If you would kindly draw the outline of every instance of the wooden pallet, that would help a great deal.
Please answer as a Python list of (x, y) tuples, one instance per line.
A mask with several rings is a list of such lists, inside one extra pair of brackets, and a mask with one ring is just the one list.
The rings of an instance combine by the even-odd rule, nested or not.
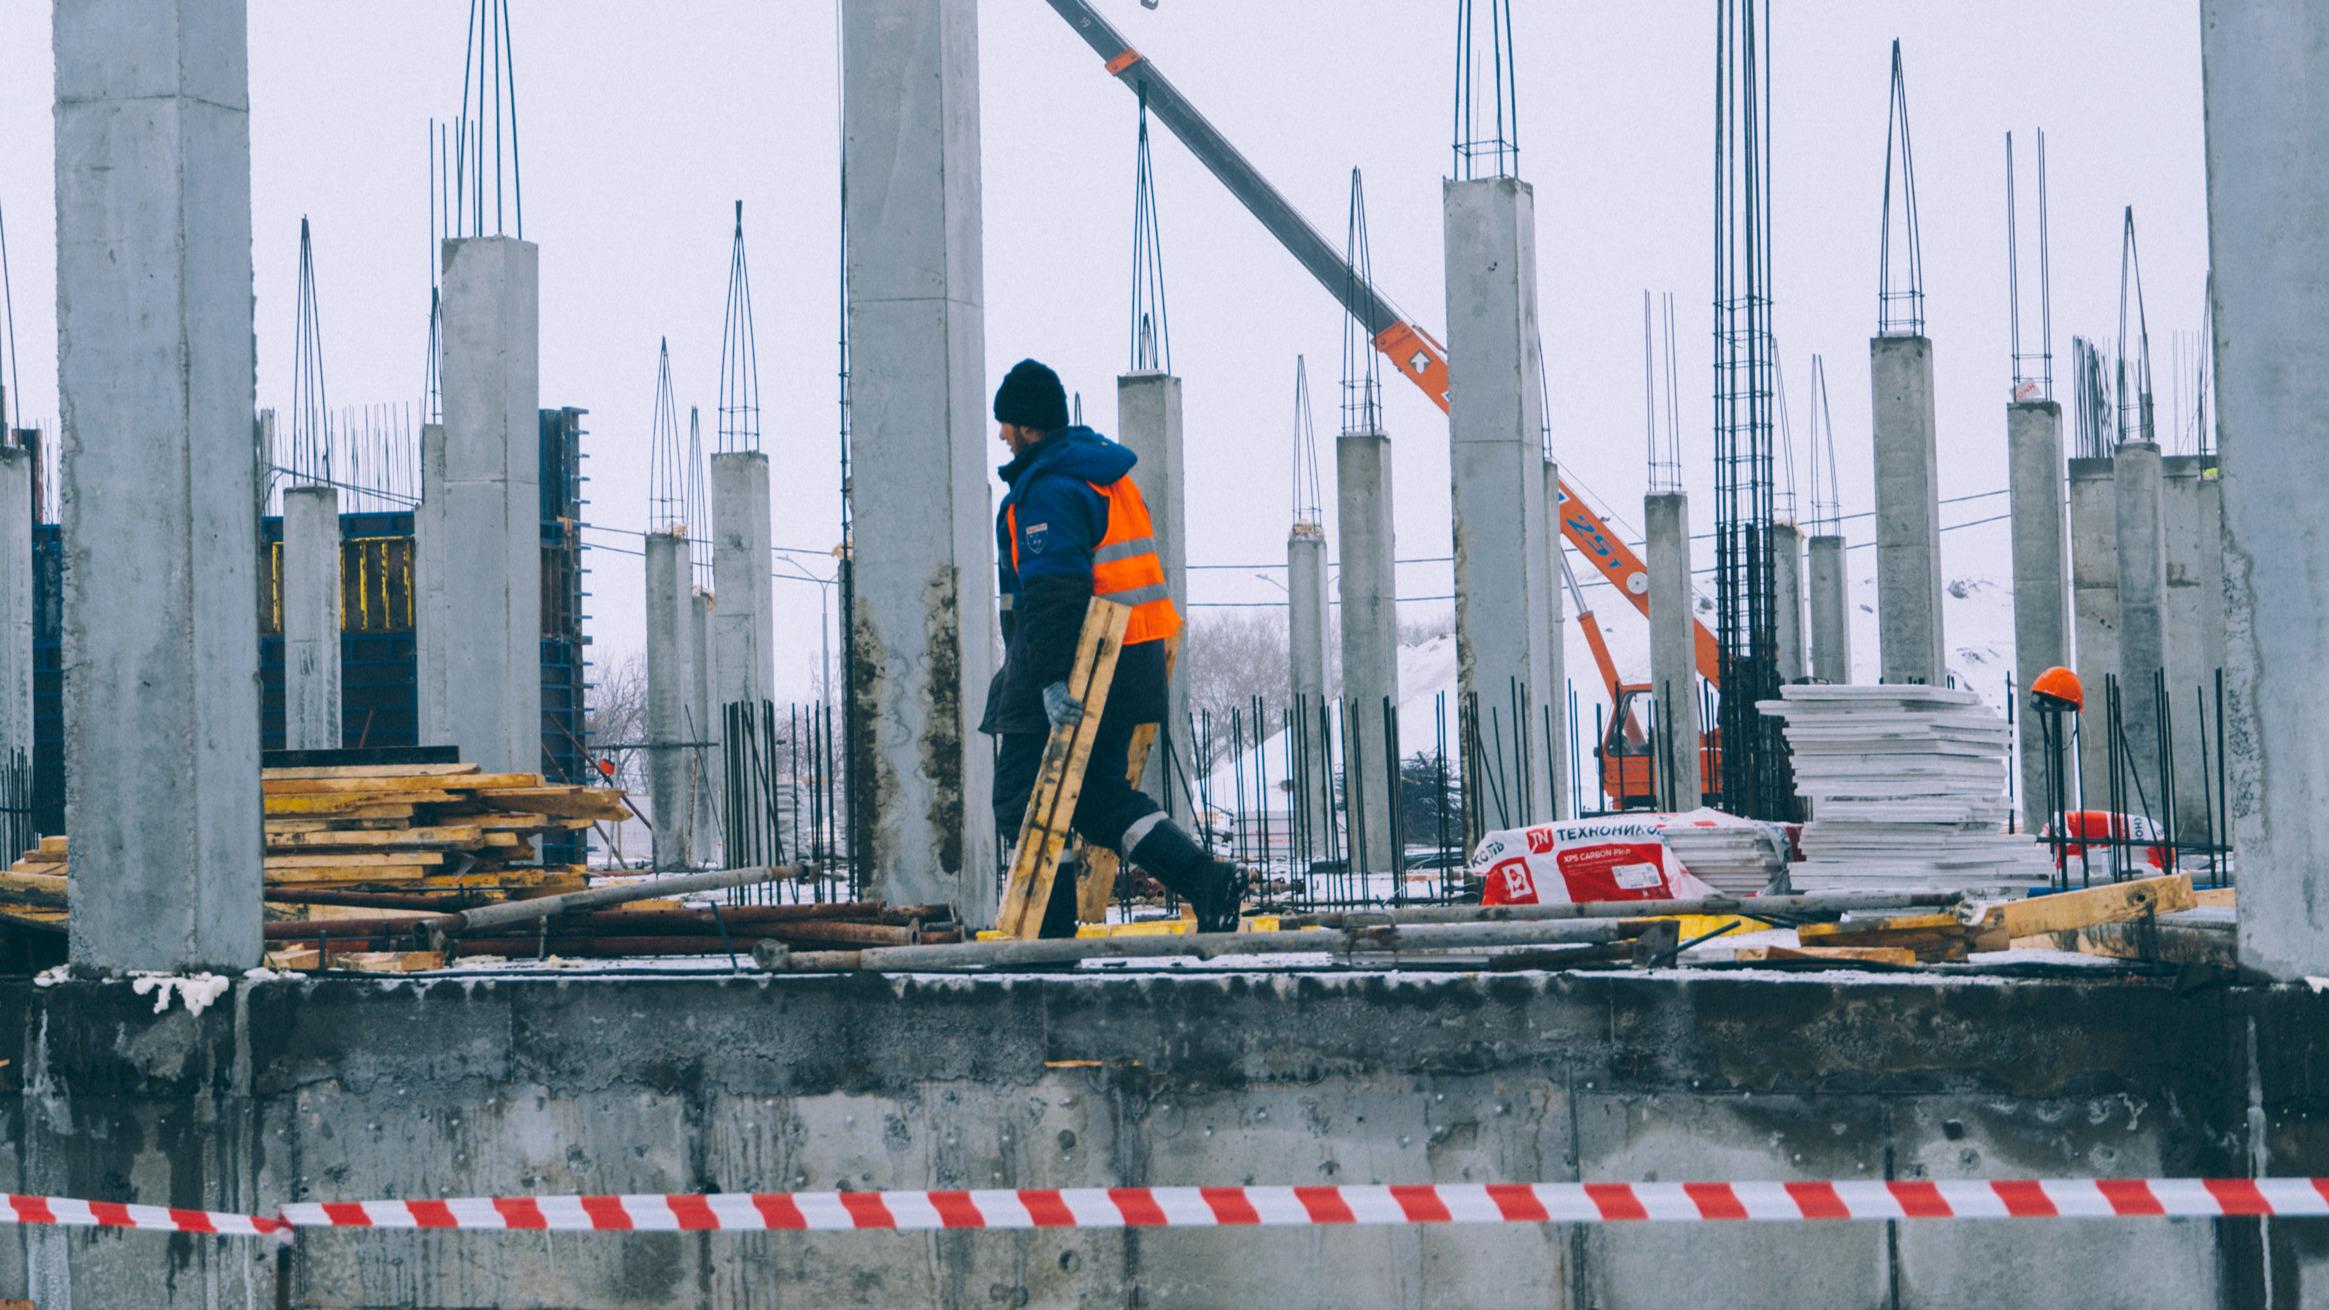
[(1083, 716), (1074, 724), (1052, 729), (1019, 834), (996, 925), (1005, 936), (1032, 940), (1039, 935), (1105, 706), (1131, 610), (1123, 604), (1095, 597), (1088, 606), (1067, 690), (1083, 705)]

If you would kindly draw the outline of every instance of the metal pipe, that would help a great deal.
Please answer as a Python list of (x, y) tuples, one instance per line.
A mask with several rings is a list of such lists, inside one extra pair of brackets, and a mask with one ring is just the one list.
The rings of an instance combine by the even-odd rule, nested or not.
[(1949, 907), (1963, 899), (1959, 893), (1850, 891), (1768, 896), (1485, 906), (1476, 905), (1428, 906), (1391, 910), (1334, 912), (1281, 916), (1281, 925), (1344, 927), (1385, 924), (1400, 925), (1626, 919), (1687, 915), (1738, 915), (1749, 917), (1823, 915), (1882, 910)]
[(800, 866), (758, 866), (644, 880), (525, 900), (506, 902), (439, 916), (427, 924), (433, 936), (472, 935), (489, 928), (544, 919), (569, 910), (625, 903), (667, 896), (756, 885), (800, 875)]

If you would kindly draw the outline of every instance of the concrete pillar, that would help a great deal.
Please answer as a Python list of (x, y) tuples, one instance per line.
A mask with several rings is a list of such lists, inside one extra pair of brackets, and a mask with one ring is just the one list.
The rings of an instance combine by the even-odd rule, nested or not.
[(2103, 715), (2106, 678), (2119, 672), (2119, 555), (2113, 461), (2108, 458), (2074, 458), (2068, 461), (2068, 512), (2071, 543), (2071, 588), (2075, 668), (2086, 697), (2086, 711), (2081, 714), (2077, 762), (2081, 806), (2099, 808), (2107, 805), (2109, 769)]
[[(2157, 445), (2145, 440), (2118, 444), (2115, 454), (2115, 514), (2118, 550), (2120, 720), (2128, 775), (2122, 773), (2123, 805), (2128, 812), (2144, 811), (2161, 820), (2166, 817), (2156, 716), (2159, 709), (2154, 677), (2170, 666), (2171, 637), (2166, 626), (2165, 541), (2161, 497), (2161, 460)], [(2090, 753), (2103, 743), (2099, 732), (2087, 742)]]
[(653, 867), (664, 870), (686, 867), (691, 861), (689, 838), (694, 815), (689, 786), (693, 751), (685, 744), (699, 739), (690, 732), (693, 616), (689, 583), (689, 547), (684, 538), (671, 533), (650, 533), (645, 540), (645, 609), (647, 624), (647, 695), (645, 733), (653, 838)]
[(442, 499), (416, 543), (426, 609), (418, 621), (439, 631), (418, 645), (423, 744), (455, 744), (464, 760), (491, 772), (537, 772), (543, 768), (540, 686), (541, 620), (538, 349), (539, 328), (538, 247), (506, 236), (442, 242), (442, 336), (443, 474), (438, 485), (425, 491)]
[[(1170, 594), (1188, 618), (1186, 506), (1183, 447), (1182, 380), (1160, 371), (1120, 375), (1117, 380), (1117, 439), (1138, 457), (1131, 476), (1148, 505)], [(1189, 740), (1188, 671), (1177, 665), (1168, 687), (1167, 720), (1150, 757), (1142, 788), (1165, 805), (1168, 815), (1180, 823), (1189, 819), (1189, 795), (1195, 781), (1187, 776), (1193, 762)], [(1179, 764), (1168, 763), (1168, 746)]]
[(993, 546), (986, 483), (993, 446), (984, 346), (977, 16), (975, 0), (866, 0), (843, 7), (845, 145), (851, 168), (846, 214), (854, 447), (854, 685), (857, 721), (872, 734), (861, 795), (870, 894), (897, 903), (954, 903), (967, 924), (985, 926), (995, 907), (990, 743), (974, 734), (994, 665)]
[(715, 453), (710, 458), (714, 592), (719, 601), (713, 612), (715, 681), (710, 703), (714, 726), (725, 724), (725, 706), (743, 701), (757, 710), (774, 692), (774, 662), (771, 519), (768, 456), (758, 451)]
[[(1544, 765), (1540, 703), (1554, 692), (1548, 647), (1546, 550), (1540, 536), (1552, 527), (1543, 493), (1533, 190), (1517, 178), (1443, 182), (1448, 337), (1455, 608), (1460, 696), (1478, 709), (1481, 741), (1493, 752), (1500, 724), (1504, 758), (1489, 767), (1505, 779), (1507, 821), (1536, 821), (1551, 817), (1551, 780)], [(1488, 785), (1467, 772), (1467, 785)]]
[(691, 595), (689, 645), (689, 739), (700, 744), (689, 749), (692, 813), (689, 848), (696, 861), (717, 863), (721, 836), (718, 804), (721, 781), (720, 726), (713, 690), (719, 677), (715, 650), (716, 606), (714, 594), (696, 588)]
[[(2041, 722), (2031, 710), (2025, 688), (2045, 669), (2068, 665), (2071, 659), (2069, 616), (2069, 570), (2064, 517), (2065, 488), (2060, 406), (2051, 400), (2009, 403), (2006, 418), (2009, 470), (2016, 692), (2021, 701), (2014, 716), (2021, 732), (2018, 789), (2025, 831), (2037, 832), (2047, 820), (2048, 762)], [(2075, 786), (2069, 775), (2068, 742), (2057, 741), (2053, 775), (2067, 802)]]
[(1942, 618), (1937, 465), (1931, 341), (1923, 336), (1874, 337), (1870, 344), (1874, 443), (1880, 675), (1884, 682), (1943, 685), (1947, 672)]
[(1804, 562), (1804, 537), (1797, 525), (1789, 523), (1774, 523), (1771, 527), (1774, 563), (1775, 659), (1781, 683), (1798, 683), (1809, 673), (1805, 642), (1803, 574)]
[(2323, 749), (2322, 725), (2329, 722), (2329, 680), (2321, 676), (2322, 651), (2329, 650), (2329, 537), (2320, 530), (2322, 506), (2329, 501), (2329, 375), (2319, 364), (2328, 355), (2329, 233), (2318, 217), (2329, 209), (2329, 169), (2323, 163), (2319, 88), (2329, 84), (2329, 10), (2309, 0), (2203, 0), (2201, 26), (2227, 611), (2227, 685), (2232, 829), (2241, 875), (2239, 926), (2241, 963), (2281, 982), (2329, 973), (2329, 806), (2329, 752)]
[(341, 535), (337, 490), (329, 486), (299, 486), (286, 489), (283, 499), (282, 627), (284, 647), (285, 747), (294, 750), (331, 750), (342, 746), (341, 591)]
[(1842, 535), (1814, 535), (1809, 539), (1807, 552), (1812, 676), (1822, 682), (1843, 685), (1852, 682), (1851, 631), (1846, 542)]
[(1690, 810), (1700, 805), (1705, 787), (1698, 743), (1703, 729), (1695, 656), (1688, 503), (1684, 492), (1650, 494), (1644, 499), (1645, 561), (1649, 588), (1651, 639), (1651, 681), (1657, 712), (1655, 781), (1663, 810)]
[(62, 437), (66, 715), (67, 824), (72, 843), (69, 952), (75, 966), (106, 971), (243, 971), (261, 956), (256, 489), (251, 449), (255, 395), (246, 16), (244, 0), (150, 0), (134, 4), (58, 4), (54, 9), (58, 359)]
[[(1288, 575), (1288, 640), (1291, 706), (1297, 707), (1309, 754), (1307, 763), (1297, 763), (1304, 794), (1295, 798), (1297, 822), (1306, 825), (1311, 852), (1319, 854), (1334, 847), (1328, 834), (1339, 827), (1332, 802), (1331, 766), (1318, 757), (1328, 740), (1341, 740), (1342, 732), (1329, 726), (1336, 718), (1327, 680), (1326, 544), (1322, 528), (1315, 523), (1293, 523), (1287, 543)], [(1382, 852), (1370, 849), (1369, 859), (1378, 858)], [(1348, 762), (1347, 743), (1343, 755)]]
[[(1345, 432), (1336, 439), (1337, 492), (1336, 505), (1340, 551), (1338, 582), (1342, 694), (1354, 717), (1347, 749), (1370, 761), (1387, 758), (1381, 709), (1386, 700), (1395, 707), (1400, 700), (1393, 494), (1389, 439), (1381, 432)], [(1360, 819), (1366, 849), (1371, 853), (1391, 850), (1391, 815), (1386, 805), (1369, 803)]]
[[(2172, 726), (2172, 783), (2179, 833), (2199, 837), (2207, 833), (2214, 772), (2202, 754), (2214, 752), (2214, 735), (2202, 731), (2216, 716), (2213, 694), (2215, 671), (2222, 666), (2221, 647), (2210, 642), (2221, 638), (2221, 538), (2210, 531), (2208, 509), (2221, 509), (2203, 494), (2213, 481), (2205, 476), (2213, 459), (2196, 455), (2162, 457), (2161, 509), (2165, 544), (2165, 628), (2168, 634), (2167, 689)], [(2216, 560), (2213, 578), (2208, 567), (2210, 555)]]
[(34, 746), (33, 699), (33, 660), (32, 553), (35, 516), (32, 499), (32, 453), (20, 445), (0, 445), (0, 765), (20, 754), (29, 766)]
[(1558, 820), (1573, 817), (1569, 770), (1568, 683), (1566, 667), (1566, 605), (1561, 556), (1564, 541), (1558, 524), (1560, 499), (1558, 464), (1550, 457), (1540, 460), (1544, 516), (1545, 639), (1550, 679), (1539, 722), (1548, 738), (1540, 751), (1551, 792), (1552, 816)]
[[(414, 608), (416, 724), (434, 724), (446, 721), (445, 687), (442, 678), (421, 675), (420, 671), (442, 668), (449, 657), (447, 649), (451, 641), (444, 584), (446, 570), (431, 570), (420, 566), (435, 542), (442, 540), (445, 529), (443, 507), (446, 501), (445, 430), (441, 424), (423, 424), (420, 435), (420, 473), (421, 499), (413, 509), (415, 543)], [(422, 741), (433, 740), (423, 731)]]

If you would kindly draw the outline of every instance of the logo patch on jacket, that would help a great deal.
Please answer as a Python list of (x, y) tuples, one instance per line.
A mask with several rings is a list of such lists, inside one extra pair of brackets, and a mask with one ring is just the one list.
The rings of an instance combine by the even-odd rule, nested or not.
[(1028, 526), (1023, 532), (1024, 542), (1030, 553), (1039, 555), (1043, 553), (1047, 543), (1048, 523), (1039, 523)]

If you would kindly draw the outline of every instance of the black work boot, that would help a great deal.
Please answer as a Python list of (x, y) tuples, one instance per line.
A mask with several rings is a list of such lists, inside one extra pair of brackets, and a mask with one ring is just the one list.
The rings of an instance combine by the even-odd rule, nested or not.
[(1038, 934), (1040, 938), (1049, 939), (1073, 938), (1077, 935), (1079, 919), (1078, 887), (1082, 870), (1081, 860), (1069, 853), (1063, 855), (1057, 867), (1052, 890)]
[(1153, 876), (1170, 891), (1190, 903), (1200, 932), (1235, 932), (1246, 881), (1244, 872), (1229, 862), (1214, 858), (1183, 830), (1169, 820), (1159, 820), (1127, 853), (1127, 858)]

